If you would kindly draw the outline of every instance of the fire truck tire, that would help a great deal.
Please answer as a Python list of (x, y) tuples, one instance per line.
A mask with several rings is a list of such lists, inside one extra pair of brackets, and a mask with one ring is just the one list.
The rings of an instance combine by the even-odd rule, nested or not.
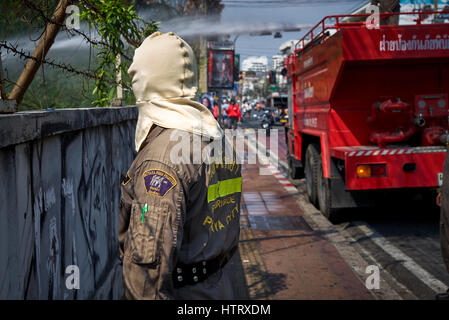
[(320, 158), (318, 167), (317, 190), (317, 195), (319, 208), (321, 212), (330, 222), (335, 223), (339, 222), (338, 209), (332, 208), (331, 194), (331, 190), (330, 186), (329, 179), (324, 178), (322, 162)]
[(313, 205), (317, 206), (317, 193), (318, 189), (317, 185), (318, 173), (320, 161), (320, 156), (319, 149), (317, 145), (312, 143), (307, 148), (306, 152), (305, 171), (306, 187), (307, 195), (309, 200)]

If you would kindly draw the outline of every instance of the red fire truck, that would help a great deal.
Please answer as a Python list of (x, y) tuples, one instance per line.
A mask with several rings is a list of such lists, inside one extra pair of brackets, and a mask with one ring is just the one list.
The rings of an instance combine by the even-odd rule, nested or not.
[[(422, 24), (423, 16), (447, 14), (449, 12), (423, 12), (413, 14), (418, 16), (411, 25), (381, 25), (377, 28), (368, 29), (365, 20), (369, 15), (327, 16), (314, 27), (298, 42), (294, 51), (284, 62), (289, 86), (289, 121), (287, 131), (289, 173), (292, 178), (305, 176), (308, 199), (331, 221), (338, 219), (338, 209), (374, 205), (383, 195), (406, 189), (417, 194), (434, 193), (441, 183), (447, 144), (449, 140), (448, 122), (449, 66), (449, 23)], [(381, 14), (381, 21), (385, 18), (393, 14)]]

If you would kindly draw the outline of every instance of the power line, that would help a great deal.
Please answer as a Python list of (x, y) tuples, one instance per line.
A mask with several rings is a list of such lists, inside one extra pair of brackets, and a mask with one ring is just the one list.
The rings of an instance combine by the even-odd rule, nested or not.
[(12, 52), (14, 56), (18, 55), (21, 59), (26, 60), (31, 59), (39, 63), (46, 64), (56, 68), (59, 68), (67, 72), (82, 76), (87, 79), (102, 80), (108, 83), (116, 85), (122, 85), (128, 89), (132, 89), (125, 84), (120, 83), (107, 79), (103, 79), (95, 74), (91, 72), (83, 70), (78, 70), (69, 64), (62, 63), (58, 63), (53, 60), (43, 59), (39, 59), (24, 51), (18, 48), (11, 43), (6, 41), (0, 41), (0, 47), (5, 48), (7, 53)]
[(223, 4), (228, 7), (257, 7), (262, 8), (285, 7), (292, 7), (309, 6), (313, 6), (325, 4), (330, 4), (334, 3), (336, 4), (349, 3), (353, 3), (359, 0), (312, 0), (314, 1), (306, 0), (289, 0), (285, 1), (267, 0), (258, 1), (238, 0), (222, 0)]
[[(43, 10), (33, 2), (28, 0), (22, 0), (28, 8), (29, 8), (38, 12), (41, 17), (48, 23), (56, 25), (60, 27), (65, 27), (65, 24), (61, 24), (48, 17), (47, 16)], [(108, 44), (102, 41), (99, 41), (91, 39), (91, 38), (81, 31), (74, 28), (75, 29), (66, 30), (70, 33), (72, 31), (75, 33), (79, 34), (84, 40), (93, 45), (101, 45), (105, 46), (110, 49), (112, 49), (112, 47)], [(132, 59), (123, 53), (121, 54), (127, 61), (132, 61)]]

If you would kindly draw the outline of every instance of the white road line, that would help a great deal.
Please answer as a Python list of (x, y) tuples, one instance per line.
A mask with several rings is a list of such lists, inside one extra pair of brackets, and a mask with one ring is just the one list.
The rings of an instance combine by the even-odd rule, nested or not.
[[(260, 160), (260, 158), (265, 156), (266, 152), (266, 148), (262, 143), (258, 143), (254, 139), (247, 139), (247, 144), (253, 151), (254, 152), (257, 150)], [(270, 158), (274, 159), (275, 164), (271, 164), (276, 168), (280, 163), (281, 166), (289, 168), (286, 162), (280, 159), (279, 158), (276, 154), (276, 153), (271, 150), (270, 151)], [(254, 144), (256, 143), (257, 143), (257, 144), (257, 148)]]
[(413, 274), (417, 277), (426, 285), (430, 288), (437, 293), (444, 292), (449, 288), (443, 283), (434, 277), (398, 248), (393, 245), (380, 234), (373, 228), (366, 225), (360, 222), (354, 222), (354, 224), (358, 226), (358, 228), (376, 244), (395, 259), (402, 262), (403, 266), (409, 270)]
[[(275, 169), (273, 169), (269, 170), (272, 172), (274, 177), (276, 178), (279, 183), (281, 183), (284, 188), (287, 192), (291, 194), (298, 193), (298, 192), (297, 188), (293, 185), (291, 183), (283, 174), (281, 174), (279, 170)], [(251, 148), (255, 153), (257, 148), (253, 145), (253, 141), (248, 140), (247, 142), (248, 148)], [(257, 151), (259, 157), (264, 154), (265, 154), (265, 150), (260, 150), (261, 148)], [(282, 166), (286, 166), (287, 164), (281, 160), (277, 159)], [(267, 168), (273, 168), (273, 164), (269, 164)], [(273, 153), (271, 154), (275, 156)], [(260, 143), (259, 146), (260, 147)]]
[[(300, 196), (301, 200), (297, 200), (299, 205), (303, 210), (305, 215), (304, 217), (311, 227), (316, 230), (317, 229), (311, 225), (319, 226), (318, 230), (323, 231), (335, 229), (335, 233), (331, 235), (326, 235), (326, 237), (335, 247), (346, 262), (358, 276), (357, 278), (362, 282), (366, 280), (367, 276), (365, 272), (367, 263), (356, 251), (347, 244), (347, 242), (341, 233), (337, 231), (329, 221), (319, 212), (317, 217), (304, 207), (305, 202), (302, 195)], [(377, 298), (382, 298), (390, 300), (393, 299), (402, 299), (387, 283), (383, 283), (381, 292), (375, 292), (371, 291), (370, 293)], [(293, 194), (299, 194), (297, 188), (293, 185), (288, 186), (284, 185), (284, 189)], [(256, 148), (250, 140), (248, 139), (247, 143), (249, 148), (253, 149), (254, 152)], [(281, 165), (285, 168), (288, 168), (286, 163), (278, 160)], [(314, 208), (309, 202), (307, 206)], [(256, 152), (262, 153), (261, 149)], [(321, 222), (317, 224), (317, 220)], [(312, 219), (313, 224), (310, 223)], [(385, 269), (384, 272), (388, 272)], [(279, 182), (282, 182), (278, 179)]]
[[(321, 231), (324, 236), (337, 250), (343, 259), (354, 272), (362, 284), (364, 286), (369, 275), (365, 272), (369, 264), (349, 243), (346, 237), (320, 213), (312, 204), (310, 204), (304, 195), (300, 194), (296, 201), (304, 213), (303, 217), (313, 230)], [(381, 280), (381, 290), (368, 290), (376, 299), (397, 300), (402, 299), (400, 295), (387, 283)], [(384, 273), (389, 271), (383, 269)]]
[[(343, 230), (339, 230), (342, 235), (351, 242), (354, 243), (353, 245), (357, 246), (357, 251), (362, 253), (366, 257), (376, 264), (380, 269), (381, 273), (388, 275), (390, 281), (394, 282), (394, 285), (402, 291), (407, 293), (407, 295), (413, 299), (418, 299), (412, 292), (393, 277), (388, 271), (389, 270), (384, 269), (379, 261), (361, 245), (357, 244), (357, 240), (352, 236), (348, 230), (344, 229)], [(390, 287), (383, 277), (380, 278), (381, 284), (381, 288)], [(396, 299), (397, 297), (392, 298), (387, 296), (386, 298), (391, 299)], [(402, 295), (400, 299), (403, 299)]]
[(297, 191), (296, 187), (287, 186), (283, 187), (286, 188), (284, 189), (290, 193), (298, 193), (298, 189)]
[[(448, 287), (417, 264), (408, 256), (396, 247), (390, 243), (376, 231), (371, 230), (365, 225), (359, 222), (353, 223), (374, 242), (386, 252), (394, 258), (398, 260), (403, 261), (403, 265), (419, 279), (430, 288), (437, 293), (446, 291)], [(341, 238), (339, 242), (329, 238), (330, 242), (332, 242), (340, 253), (346, 260), (350, 255), (354, 259), (354, 255), (359, 262), (358, 266), (354, 265), (354, 261), (350, 264), (354, 271), (358, 274), (361, 279), (363, 279), (367, 276), (360, 273), (360, 261), (364, 261), (366, 263), (364, 259), (359, 256), (354, 250), (350, 254), (341, 252), (349, 249), (346, 248), (342, 250), (341, 245)], [(400, 297), (393, 289), (388, 286), (387, 293), (388, 299), (400, 299)], [(297, 193), (298, 191), (296, 187), (284, 186), (287, 191)], [(313, 219), (317, 218), (304, 210), (304, 213)], [(388, 153), (387, 149), (381, 154)], [(282, 166), (287, 167), (285, 162)], [(282, 182), (278, 178), (278, 182)], [(252, 144), (252, 149), (255, 149)], [(256, 151), (260, 152), (262, 151), (258, 150)], [(321, 227), (320, 229), (326, 229)], [(384, 272), (388, 272), (385, 269)]]

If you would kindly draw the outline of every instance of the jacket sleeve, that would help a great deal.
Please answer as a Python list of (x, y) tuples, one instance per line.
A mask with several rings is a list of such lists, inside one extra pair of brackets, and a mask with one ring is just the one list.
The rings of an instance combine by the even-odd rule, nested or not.
[(144, 161), (135, 172), (133, 184), (134, 197), (131, 203), (127, 233), (124, 242), (124, 259), (123, 278), (125, 289), (125, 294), (128, 299), (169, 299), (173, 297), (172, 272), (177, 262), (178, 251), (182, 243), (183, 225), (185, 209), (185, 196), (183, 184), (175, 170), (162, 162), (154, 161)]
[(131, 189), (133, 182), (132, 178), (130, 176), (129, 172), (127, 172), (126, 176), (121, 183), (121, 198), (119, 202), (118, 229), (119, 254), (119, 259), (123, 262), (124, 246), (125, 239), (129, 225), (130, 219), (131, 207), (133, 199), (132, 196), (132, 189)]

